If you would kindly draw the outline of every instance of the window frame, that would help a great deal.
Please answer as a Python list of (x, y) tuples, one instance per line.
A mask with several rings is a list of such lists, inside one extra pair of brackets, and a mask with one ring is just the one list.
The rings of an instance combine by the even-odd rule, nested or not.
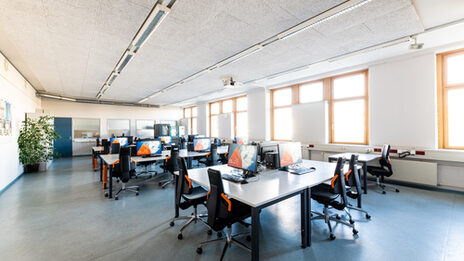
[[(270, 101), (271, 107), (271, 139), (275, 141), (292, 141), (288, 140), (275, 139), (274, 120), (275, 122), (274, 113), (274, 109), (287, 108), (297, 104), (304, 104), (300, 102), (300, 88), (301, 86), (318, 82), (322, 82), (323, 86), (323, 101), (327, 101), (329, 106), (329, 144), (346, 144), (369, 145), (369, 92), (368, 69), (360, 70), (336, 75), (324, 78), (317, 79), (288, 86), (271, 89)], [(365, 119), (364, 134), (364, 142), (356, 142), (334, 141), (334, 117), (333, 108), (335, 103), (341, 101), (358, 100), (362, 98), (364, 99), (365, 105), (365, 110), (364, 115)], [(333, 99), (333, 83), (335, 79), (356, 74), (364, 74), (365, 82), (365, 92), (364, 96)], [(274, 106), (274, 96), (275, 92), (287, 88), (292, 88), (292, 103), (288, 105), (278, 106)]]
[(455, 56), (464, 55), (464, 48), (436, 54), (437, 78), (437, 111), (438, 115), (437, 119), (438, 131), (438, 149), (447, 149), (464, 150), (464, 146), (449, 146), (449, 135), (448, 108), (448, 104), (447, 91), (452, 90), (457, 90), (464, 89), (464, 83), (457, 83), (448, 85), (446, 82), (448, 69), (447, 69), (446, 60), (451, 57)]
[[(218, 115), (223, 113), (223, 102), (230, 101), (232, 101), (232, 112), (228, 112), (228, 113), (232, 113), (234, 116), (234, 135), (236, 138), (237, 134), (237, 120), (236, 122), (237, 113), (241, 113), (245, 112), (248, 113), (248, 106), (246, 110), (237, 110), (237, 100), (241, 98), (247, 98), (247, 95), (241, 95), (235, 97), (219, 100), (213, 101), (209, 103), (209, 132), (211, 137), (212, 130), (212, 126), (211, 121), (213, 116), (218, 116)], [(219, 112), (214, 114), (211, 112), (211, 108), (213, 104), (215, 104), (218, 103), (219, 105)]]
[[(190, 123), (188, 127), (188, 134), (194, 134), (193, 131), (193, 119), (196, 119), (197, 123), (197, 133), (198, 131), (198, 110), (197, 106), (189, 106), (191, 107), (187, 107), (183, 108), (183, 113), (184, 119), (190, 119)], [(196, 108), (197, 112), (197, 116), (193, 116), (193, 108)], [(190, 115), (186, 115), (186, 110), (189, 109), (190, 109)]]

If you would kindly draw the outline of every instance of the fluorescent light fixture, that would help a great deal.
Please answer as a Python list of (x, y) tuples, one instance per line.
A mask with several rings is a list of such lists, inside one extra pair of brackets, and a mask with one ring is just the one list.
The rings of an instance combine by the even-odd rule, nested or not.
[(131, 50), (135, 52), (142, 47), (147, 40), (158, 27), (170, 11), (169, 8), (160, 4), (156, 4), (140, 29), (132, 41), (131, 46)]
[(119, 74), (120, 73), (113, 72), (112, 73), (109, 78), (106, 84), (108, 86), (112, 84)]
[(372, 1), (373, 0), (359, 0), (355, 1), (349, 1), (345, 3), (335, 7), (304, 22), (279, 34), (278, 37), (279, 39), (284, 40), (289, 38), (299, 33), (308, 29), (313, 28), (321, 24), (339, 16), (358, 8)]
[(211, 70), (209, 69), (205, 69), (190, 76), (181, 81), (182, 84), (186, 83), (200, 77), (205, 74), (211, 72)]
[(209, 69), (212, 70), (217, 68), (220, 68), (227, 65), (237, 61), (246, 57), (261, 50), (264, 46), (260, 44), (257, 44), (247, 49), (228, 58), (216, 64)]
[(78, 101), (77, 100), (72, 98), (62, 97), (61, 96), (61, 100), (69, 101), (74, 102)]
[(61, 97), (60, 96), (45, 94), (40, 94), (41, 97), (43, 97), (55, 99), (61, 99)]
[(139, 101), (138, 102), (138, 103), (142, 103), (148, 100), (148, 98), (145, 98)]
[(119, 62), (116, 66), (116, 72), (120, 73), (131, 60), (134, 57), (135, 53), (130, 51), (126, 51), (125, 53)]

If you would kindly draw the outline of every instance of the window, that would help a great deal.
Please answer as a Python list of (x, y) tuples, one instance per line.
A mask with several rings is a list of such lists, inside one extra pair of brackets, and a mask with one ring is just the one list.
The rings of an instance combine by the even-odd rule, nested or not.
[(130, 120), (108, 119), (108, 136), (114, 135), (115, 136), (122, 136), (124, 133), (124, 136), (129, 136), (130, 134)]
[(153, 120), (136, 120), (136, 136), (139, 138), (153, 138), (154, 134), (154, 127), (155, 121)]
[[(297, 85), (271, 90), (271, 135), (273, 140), (292, 140), (292, 105), (297, 104), (327, 100), (329, 104), (329, 123), (330, 143), (368, 144), (368, 90), (367, 77), (368, 71), (364, 70), (331, 77)], [(345, 127), (350, 125), (350, 129)]]
[(248, 101), (246, 96), (242, 96), (229, 99), (213, 102), (209, 104), (210, 112), (210, 137), (218, 137), (219, 134), (218, 115), (224, 113), (232, 113), (234, 116), (234, 135), (238, 137), (244, 138), (248, 138), (248, 115), (247, 111), (248, 107)]
[(367, 113), (368, 109), (367, 88), (367, 71), (360, 72), (356, 72), (334, 77), (331, 78), (331, 96), (329, 101), (331, 117), (330, 126), (330, 139), (331, 143), (368, 144), (368, 120)]
[(464, 123), (462, 116), (464, 113), (464, 75), (462, 72), (462, 68), (464, 68), (464, 49), (443, 53), (437, 55), (437, 68), (438, 70), (437, 77), (438, 119), (439, 148), (446, 149), (464, 149)]
[(96, 138), (100, 137), (100, 121), (101, 120), (97, 119), (72, 118), (73, 130), (73, 134), (75, 139), (84, 138)]
[(187, 133), (190, 134), (196, 134), (198, 133), (197, 124), (197, 115), (198, 117), (197, 107), (195, 106), (192, 107), (184, 108), (184, 118), (186, 118), (188, 123), (187, 129)]

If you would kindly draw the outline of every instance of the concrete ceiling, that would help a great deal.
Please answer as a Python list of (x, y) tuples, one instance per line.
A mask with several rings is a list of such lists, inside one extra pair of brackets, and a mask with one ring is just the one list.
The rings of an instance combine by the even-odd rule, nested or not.
[[(90, 1), (50, 0), (37, 1), (23, 0), (0, 0), (0, 49), (37, 89), (64, 96), (94, 98), (152, 8), (156, 0), (100, 0)], [(343, 0), (300, 0), (288, 1), (266, 0), (245, 1), (223, 0), (205, 0), (199, 1), (177, 0), (168, 16), (104, 95), (103, 99), (135, 102), (276, 34), (344, 2)], [(372, 0), (368, 4), (285, 40), (278, 41), (258, 52), (236, 62), (218, 69), (147, 101), (156, 104), (168, 104), (184, 100), (222, 89), (221, 77), (232, 76), (240, 82), (246, 82), (384, 42), (401, 37), (423, 32), (427, 28), (464, 17), (464, 6), (460, 0), (413, 0)], [(227, 95), (241, 90), (224, 90), (220, 95)], [(436, 6), (440, 13), (433, 13)]]

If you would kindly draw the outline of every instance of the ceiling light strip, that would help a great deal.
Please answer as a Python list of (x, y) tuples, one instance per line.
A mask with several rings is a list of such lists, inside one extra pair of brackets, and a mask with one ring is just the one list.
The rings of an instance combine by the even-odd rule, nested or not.
[(101, 88), (96, 97), (99, 100), (108, 89), (117, 77), (134, 57), (137, 51), (143, 46), (165, 18), (170, 13), (170, 8), (167, 7), (160, 4), (156, 4), (132, 40), (127, 49), (121, 57), (111, 74), (108, 78), (105, 83)]

